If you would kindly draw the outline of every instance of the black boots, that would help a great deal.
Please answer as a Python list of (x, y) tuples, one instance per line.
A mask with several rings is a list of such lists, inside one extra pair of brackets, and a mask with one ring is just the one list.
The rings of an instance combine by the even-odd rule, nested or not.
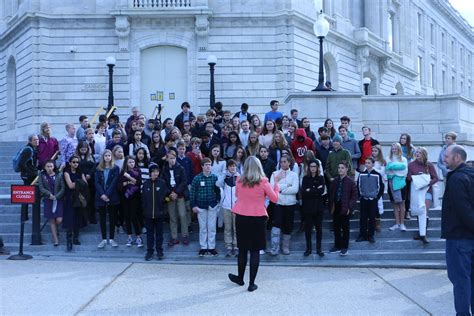
[(423, 244), (427, 245), (425, 244), (429, 244), (429, 242), (427, 238), (425, 237), (427, 236), (420, 236), (419, 238), (423, 243)]
[[(306, 240), (306, 251), (304, 252), (304, 256), (307, 257), (312, 254), (312, 246), (311, 241)], [(319, 257), (324, 257), (324, 254), (321, 249), (321, 241), (322, 240), (318, 239), (316, 241), (316, 250)]]
[(73, 247), (72, 238), (72, 233), (71, 231), (67, 231), (67, 251), (71, 251)]
[(79, 234), (79, 231), (78, 230), (74, 230), (73, 233), (73, 244), (76, 245), (81, 245), (81, 244), (78, 238)]

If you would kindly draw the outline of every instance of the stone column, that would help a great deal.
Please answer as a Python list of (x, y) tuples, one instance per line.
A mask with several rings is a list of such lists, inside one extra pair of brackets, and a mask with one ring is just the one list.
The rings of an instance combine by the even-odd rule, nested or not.
[(332, 17), (333, 13), (332, 6), (333, 5), (332, 0), (323, 0), (323, 13), (327, 15), (328, 16)]
[(380, 36), (381, 21), (380, 2), (382, 1), (376, 0), (365, 0), (364, 5), (365, 27), (367, 27), (370, 31), (378, 36)]

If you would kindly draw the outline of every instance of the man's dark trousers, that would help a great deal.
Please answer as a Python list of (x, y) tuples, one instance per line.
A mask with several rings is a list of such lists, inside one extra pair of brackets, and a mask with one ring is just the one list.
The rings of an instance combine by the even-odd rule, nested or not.
[(446, 239), (446, 258), (448, 277), (453, 284), (454, 300), (455, 308), (457, 316), (471, 315), (474, 310), (474, 239)]
[(359, 236), (366, 238), (374, 237), (375, 223), (375, 219), (378, 212), (378, 199), (371, 199), (373, 200), (361, 198), (360, 201), (360, 229)]
[(153, 219), (149, 218), (145, 218), (145, 225), (147, 232), (147, 252), (154, 253), (155, 248), (158, 253), (163, 253), (163, 218), (157, 218)]

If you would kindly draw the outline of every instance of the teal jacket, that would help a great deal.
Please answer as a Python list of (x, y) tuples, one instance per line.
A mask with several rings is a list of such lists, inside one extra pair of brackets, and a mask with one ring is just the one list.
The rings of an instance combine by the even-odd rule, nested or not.
[[(399, 190), (405, 187), (406, 185), (406, 176), (403, 176), (394, 174), (390, 174), (386, 177), (390, 180), (392, 180), (392, 184), (393, 190)], [(385, 169), (387, 171), (402, 171), (407, 169), (407, 165), (405, 163), (401, 162), (388, 162), (388, 163)]]

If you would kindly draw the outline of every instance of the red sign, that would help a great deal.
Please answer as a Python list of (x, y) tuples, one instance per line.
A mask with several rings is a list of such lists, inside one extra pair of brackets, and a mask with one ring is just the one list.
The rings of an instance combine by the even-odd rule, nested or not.
[(35, 202), (35, 186), (23, 185), (11, 185), (11, 203), (14, 204), (34, 204)]

